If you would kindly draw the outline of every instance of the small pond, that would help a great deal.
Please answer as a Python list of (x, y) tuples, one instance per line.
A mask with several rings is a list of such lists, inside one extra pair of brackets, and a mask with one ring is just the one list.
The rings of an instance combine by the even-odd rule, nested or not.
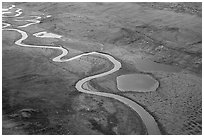
[(155, 91), (159, 85), (159, 82), (149, 75), (143, 74), (128, 74), (126, 75), (122, 75), (117, 77), (117, 86), (119, 90), (124, 91), (133, 91), (144, 92)]

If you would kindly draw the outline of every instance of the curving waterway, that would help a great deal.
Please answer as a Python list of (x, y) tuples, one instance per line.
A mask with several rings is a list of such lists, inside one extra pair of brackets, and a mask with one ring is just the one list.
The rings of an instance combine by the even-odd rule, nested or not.
[[(146, 127), (148, 134), (152, 135), (156, 135), (161, 134), (157, 124), (155, 120), (145, 109), (135, 102), (127, 98), (114, 94), (102, 92), (97, 91), (97, 90), (90, 86), (88, 82), (93, 79), (96, 78), (102, 77), (113, 73), (119, 70), (122, 66), (120, 62), (110, 55), (102, 53), (96, 52), (94, 52), (84, 53), (68, 59), (61, 59), (69, 53), (69, 51), (61, 46), (57, 47), (49, 46), (44, 46), (32, 45), (24, 44), (23, 41), (28, 38), (28, 36), (26, 32), (22, 30), (18, 29), (11, 28), (7, 28), (13, 25), (3, 22), (3, 27), (2, 27), (4, 31), (15, 31), (21, 34), (21, 38), (19, 40), (15, 41), (15, 44), (19, 46), (33, 48), (38, 48), (53, 49), (60, 50), (62, 53), (56, 57), (52, 59), (55, 62), (66, 62), (80, 58), (80, 57), (93, 54), (103, 56), (107, 58), (114, 64), (114, 68), (106, 72), (92, 76), (89, 76), (85, 78), (78, 81), (75, 86), (78, 91), (89, 94), (97, 95), (101, 96), (115, 99), (125, 104), (131, 108), (136, 112), (138, 113)], [(13, 13), (9, 10), (11, 10), (16, 7), (13, 5), (7, 9), (3, 9), (2, 12), (4, 18), (9, 17), (13, 17), (17, 18), (23, 13), (22, 10), (17, 8), (15, 11), (16, 14), (12, 16), (6, 16), (3, 14)], [(14, 20), (17, 21), (27, 21), (30, 23), (20, 26), (16, 27), (18, 28), (23, 28), (36, 24), (40, 22), (39, 19), (42, 17), (36, 16), (35, 15), (35, 19), (29, 20)], [(48, 35), (50, 34), (46, 32), (42, 32), (34, 35), (34, 36), (42, 38), (59, 38), (59, 39), (63, 36), (55, 35)], [(51, 15), (47, 16), (50, 17)]]

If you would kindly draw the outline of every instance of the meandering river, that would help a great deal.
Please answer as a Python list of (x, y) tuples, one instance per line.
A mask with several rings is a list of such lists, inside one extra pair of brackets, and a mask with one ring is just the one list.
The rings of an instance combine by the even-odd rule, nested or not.
[[(66, 62), (77, 59), (83, 56), (87, 55), (91, 55), (93, 54), (103, 56), (107, 58), (114, 64), (114, 68), (106, 72), (92, 76), (89, 76), (78, 81), (75, 86), (77, 90), (84, 93), (102, 96), (115, 99), (125, 104), (134, 110), (140, 116), (146, 127), (148, 134), (152, 135), (156, 135), (161, 134), (157, 124), (155, 120), (145, 109), (135, 102), (129, 99), (119, 95), (97, 91), (96, 89), (90, 88), (90, 86), (88, 82), (93, 79), (96, 78), (102, 77), (113, 73), (117, 71), (122, 67), (120, 62), (110, 55), (103, 53), (96, 52), (84, 53), (68, 59), (61, 59), (65, 56), (70, 52), (66, 49), (60, 46), (59, 47), (47, 46), (32, 45), (24, 44), (23, 41), (28, 38), (28, 36), (26, 32), (18, 28), (24, 28), (39, 23), (41, 18), (40, 16), (36, 16), (35, 19), (27, 20), (20, 20), (16, 19), (15, 21), (27, 21), (30, 23), (20, 26), (17, 27), (18, 29), (14, 28), (12, 28), (12, 24), (10, 24), (3, 22), (4, 27), (2, 27), (4, 31), (15, 31), (21, 34), (21, 38), (16, 41), (15, 42), (16, 45), (24, 47), (33, 48), (40, 48), (53, 49), (60, 50), (62, 53), (56, 57), (52, 59), (55, 62)], [(10, 17), (8, 18), (13, 17), (17, 18), (23, 13), (21, 8), (20, 10), (18, 7), (15, 11), (16, 15), (9, 16), (3, 15), (6, 14), (13, 14), (12, 12), (13, 10), (11, 9), (15, 8), (15, 4), (10, 7), (2, 10), (3, 18)], [(62, 37), (61, 36), (54, 34), (48, 33), (46, 31), (33, 35), (40, 38), (47, 38), (45, 37), (52, 38), (56, 38), (60, 39)], [(50, 17), (51, 15), (47, 16)]]

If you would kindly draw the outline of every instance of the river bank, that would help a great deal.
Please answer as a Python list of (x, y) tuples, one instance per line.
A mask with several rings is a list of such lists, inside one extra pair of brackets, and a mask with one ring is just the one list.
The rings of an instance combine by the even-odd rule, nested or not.
[[(10, 119), (15, 123), (9, 127), (3, 124), (3, 134), (22, 134), (20, 133), (29, 134), (131, 134), (146, 134), (145, 128), (141, 129), (143, 122), (136, 122), (132, 124), (125, 118), (119, 122), (115, 121), (103, 125), (104, 121), (110, 112), (106, 112), (100, 107), (103, 102), (109, 103), (114, 103), (118, 101), (104, 98), (99, 102), (96, 100), (100, 100), (100, 97), (94, 97), (90, 95), (91, 99), (86, 99), (90, 104), (84, 109), (82, 104), (77, 105), (77, 102), (79, 103), (84, 100), (77, 99), (79, 96), (88, 96), (80, 93), (75, 88), (75, 83), (84, 76), (85, 72), (90, 72), (86, 74), (90, 76), (92, 67), (85, 68), (81, 72), (77, 71), (78, 65), (75, 67), (76, 62), (69, 63), (68, 67), (62, 68), (68, 65), (57, 65), (50, 62), (49, 56), (41, 56), (45, 53), (48, 55), (52, 55), (49, 50), (23, 48), (23, 49), (16, 46), (9, 46), (4, 43), (4, 50), (3, 59), (8, 61), (3, 61), (3, 73), (4, 71), (3, 80), (3, 108), (4, 115)], [(130, 118), (133, 117), (130, 121), (133, 121), (141, 119), (138, 117), (123, 104), (119, 103), (117, 106), (121, 109), (120, 110), (116, 109), (118, 115), (116, 119), (120, 119), (121, 116), (125, 115)], [(86, 66), (86, 60), (88, 60), (95, 63), (96, 67), (98, 67), (99, 60), (101, 65), (103, 61), (95, 57), (86, 57), (80, 61), (82, 61), (81, 65)], [(99, 113), (103, 113), (95, 116), (105, 117), (104, 120), (97, 121), (93, 119), (94, 113)], [(93, 105), (95, 101), (99, 103), (94, 110), (88, 107), (92, 104)], [(123, 128), (129, 122), (129, 128), (123, 129), (121, 133), (119, 129)], [(13, 66), (12, 62), (16, 62), (15, 66), (16, 70), (15, 71), (9, 66)], [(86, 115), (86, 118), (81, 118), (81, 114)], [(103, 107), (109, 110), (109, 105)], [(77, 119), (79, 126), (75, 125)], [(104, 69), (108, 69), (112, 68), (108, 64), (108, 68)], [(77, 101), (72, 101), (75, 97)], [(19, 129), (15, 129), (17, 125)], [(115, 127), (113, 132), (112, 130), (113, 127)], [(5, 33), (11, 33), (10, 31)], [(111, 116), (114, 118), (117, 116)], [(11, 55), (11, 53), (16, 53)], [(137, 125), (140, 123), (140, 126)], [(10, 36), (6, 35), (3, 36)]]

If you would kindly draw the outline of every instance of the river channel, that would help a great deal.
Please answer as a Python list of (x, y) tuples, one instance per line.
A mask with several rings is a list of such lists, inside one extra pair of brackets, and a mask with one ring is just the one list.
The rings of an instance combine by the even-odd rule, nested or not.
[[(122, 66), (120, 62), (110, 55), (108, 54), (103, 53), (95, 52), (84, 53), (68, 59), (61, 59), (69, 53), (69, 50), (66, 49), (60, 46), (58, 47), (48, 46), (44, 46), (32, 45), (24, 44), (23, 41), (28, 38), (28, 36), (26, 32), (19, 29), (21, 28), (30, 27), (28, 26), (36, 24), (40, 22), (40, 15), (38, 18), (38, 16), (34, 18), (36, 19), (30, 20), (24, 20), (24, 21), (28, 21), (29, 23), (22, 26), (18, 26), (17, 29), (12, 28), (12, 24), (9, 24), (4, 22), (1, 24), (5, 25), (2, 27), (4, 31), (15, 31), (21, 34), (21, 38), (16, 41), (15, 42), (16, 45), (21, 46), (27, 48), (38, 48), (53, 49), (60, 50), (62, 53), (56, 57), (52, 59), (55, 62), (67, 62), (73, 60), (78, 59), (83, 56), (88, 55), (99, 55), (104, 57), (114, 64), (114, 67), (110, 70), (106, 72), (99, 74), (91, 76), (89, 76), (78, 81), (75, 86), (78, 91), (80, 92), (111, 98), (115, 99), (125, 104), (134, 110), (141, 118), (147, 130), (148, 134), (152, 135), (156, 135), (161, 134), (157, 124), (155, 120), (145, 109), (135, 102), (129, 99), (119, 95), (97, 91), (96, 89), (90, 88), (89, 81), (93, 79), (105, 76), (113, 73), (119, 70)], [(6, 9), (3, 9), (2, 13), (2, 17), (4, 18), (8, 17), (8, 18), (12, 17), (17, 19), (16, 21), (23, 21), (22, 18), (23, 17), (19, 18), (22, 20), (18, 20), (18, 18), (22, 13), (22, 9), (17, 8), (13, 5)], [(62, 36), (52, 34), (45, 31), (35, 34), (34, 36), (41, 38), (55, 38), (60, 39)], [(13, 14), (11, 16), (7, 15), (9, 14)], [(16, 8), (16, 10), (12, 10), (15, 9)], [(14, 11), (14, 13), (11, 12)]]

